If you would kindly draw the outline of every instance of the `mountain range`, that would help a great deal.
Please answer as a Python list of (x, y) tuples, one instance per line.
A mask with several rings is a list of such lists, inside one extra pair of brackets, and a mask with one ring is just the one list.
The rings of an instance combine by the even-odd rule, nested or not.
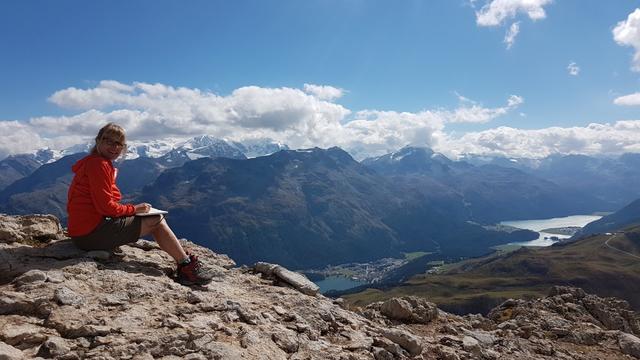
[[(399, 256), (400, 251), (436, 251), (446, 256), (476, 256), (488, 252), (491, 246), (513, 241), (523, 241), (536, 237), (533, 232), (505, 233), (491, 231), (471, 222), (465, 212), (457, 213), (458, 206), (443, 206), (417, 192), (400, 187), (352, 158), (349, 154), (339, 148), (315, 149), (282, 151), (269, 156), (245, 160), (202, 158), (163, 172), (156, 181), (143, 189), (139, 197), (170, 211), (169, 221), (176, 231), (198, 243), (228, 254), (239, 263), (248, 264), (257, 261), (272, 261), (296, 268), (308, 268), (357, 261), (362, 262), (383, 257)], [(446, 204), (446, 197), (438, 200)]]
[[(157, 164), (165, 168), (183, 165), (184, 162), (203, 157), (249, 158), (266, 155), (289, 148), (285, 145), (268, 139), (260, 139), (248, 140), (243, 143), (203, 135), (187, 139), (169, 139), (134, 142), (128, 144), (124, 160), (147, 159), (158, 159)], [(63, 150), (53, 150), (46, 148), (40, 149), (32, 153), (12, 155), (0, 161), (0, 191), (16, 181), (30, 174), (41, 166), (58, 160), (66, 156), (78, 153), (86, 153), (91, 150), (93, 143), (76, 144)]]
[(0, 212), (11, 214), (42, 213), (46, 213), (53, 214), (60, 218), (66, 218), (66, 213), (67, 191), (72, 179), (71, 166), (86, 154), (82, 153), (76, 153), (78, 154), (68, 155), (56, 161), (42, 165), (36, 169), (33, 173), (14, 182), (10, 185), (0, 192)]
[[(358, 162), (340, 148), (325, 149), (286, 150), (286, 146), (272, 142), (243, 144), (202, 136), (177, 144), (158, 142), (129, 146), (127, 159), (119, 162), (118, 184), (125, 195), (125, 201), (145, 201), (170, 210), (169, 221), (177, 233), (218, 251), (229, 253), (239, 264), (267, 260), (295, 268), (321, 267), (342, 262), (367, 261), (382, 257), (397, 256), (402, 252), (423, 251), (433, 252), (444, 258), (480, 256), (489, 252), (492, 246), (535, 238), (535, 233), (527, 231), (509, 233), (483, 227), (504, 220), (546, 218), (604, 210), (613, 205), (596, 194), (536, 176), (532, 169), (543, 165), (531, 163), (525, 167), (496, 165), (499, 162), (455, 161), (425, 148), (406, 147), (394, 153)], [(82, 154), (66, 156), (37, 168), (0, 191), (0, 211), (13, 214), (50, 212), (65, 221), (66, 191), (71, 178), (70, 167)], [(632, 167), (634, 156), (624, 156), (618, 162)], [(258, 152), (281, 150), (269, 155), (250, 158)], [(30, 170), (39, 162), (29, 157), (32, 161)]]
[(640, 198), (640, 184), (637, 180), (640, 176), (640, 153), (627, 153), (616, 157), (592, 157), (584, 155), (554, 155), (541, 159), (510, 159), (499, 157), (487, 158), (468, 156), (463, 160), (476, 165), (491, 164), (506, 167), (516, 168), (536, 177), (548, 180), (563, 188), (590, 194), (606, 204), (600, 211), (616, 211), (636, 199)]
[[(33, 154), (23, 154), (11, 156), (0, 161), (0, 211), (13, 214), (39, 213), (48, 212), (65, 221), (66, 217), (66, 193), (72, 177), (71, 165), (91, 150), (91, 144), (80, 144), (61, 151), (55, 151), (48, 149), (42, 149)], [(164, 140), (130, 144), (125, 158), (117, 161), (115, 165), (120, 168), (117, 182), (124, 195), (131, 198), (132, 194), (155, 180), (160, 173), (166, 169), (183, 165), (186, 162), (203, 157), (220, 157), (246, 159), (245, 151), (248, 155), (265, 154), (287, 148), (286, 146), (269, 140), (250, 141), (246, 145), (206, 136), (200, 136), (184, 141), (170, 141)]]
[(31, 154), (19, 154), (10, 156), (0, 161), (0, 191), (16, 181), (30, 174), (44, 164), (54, 161), (58, 159), (57, 155), (54, 151), (47, 149), (41, 149)]
[(610, 204), (592, 195), (589, 191), (576, 189), (569, 186), (561, 186), (544, 178), (513, 167), (508, 167), (492, 164), (482, 164), (475, 166), (464, 161), (453, 161), (427, 148), (405, 147), (397, 152), (380, 157), (363, 160), (364, 164), (407, 188), (415, 189), (427, 196), (440, 196), (445, 192), (452, 196), (457, 196), (466, 209), (469, 219), (490, 224), (506, 220), (537, 219), (596, 212), (608, 208)]

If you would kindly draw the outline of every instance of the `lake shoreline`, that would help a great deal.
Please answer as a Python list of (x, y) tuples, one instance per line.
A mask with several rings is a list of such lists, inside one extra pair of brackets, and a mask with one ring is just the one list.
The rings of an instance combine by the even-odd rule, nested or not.
[[(334, 291), (339, 292), (371, 284), (375, 284), (382, 279), (383, 275), (407, 263), (408, 259), (385, 258), (369, 263), (352, 263), (333, 266), (320, 270), (307, 270), (301, 271), (320, 287), (320, 293), (325, 293)], [(530, 241), (504, 244), (499, 246), (507, 248), (511, 247), (534, 246), (545, 247), (569, 238), (577, 231), (590, 222), (600, 219), (601, 215), (571, 215), (571, 216), (543, 219), (504, 221), (492, 226), (493, 230), (510, 231), (515, 231), (523, 229), (534, 231), (538, 233), (539, 237)]]
[(539, 233), (538, 239), (520, 243), (514, 243), (509, 245), (532, 246), (549, 246), (568, 238), (574, 235), (569, 233), (575, 229), (579, 230), (589, 223), (601, 219), (602, 215), (570, 215), (570, 216), (542, 219), (525, 220), (503, 221), (498, 224), (513, 227), (535, 231)]

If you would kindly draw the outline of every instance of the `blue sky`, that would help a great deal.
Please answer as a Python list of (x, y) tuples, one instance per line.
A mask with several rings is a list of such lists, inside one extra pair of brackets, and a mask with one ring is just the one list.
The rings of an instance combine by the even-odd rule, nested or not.
[[(634, 96), (640, 86), (634, 55), (640, 50), (640, 16), (632, 17), (640, 2), (624, 0), (494, 0), (374, 1), (370, 0), (210, 1), (1, 1), (0, 5), (0, 157), (42, 146), (61, 148), (90, 138), (105, 121), (116, 121), (125, 125), (133, 141), (207, 134), (240, 140), (267, 136), (295, 147), (340, 145), (359, 157), (384, 153), (408, 144), (430, 146), (451, 156), (467, 153), (540, 157), (555, 153), (614, 154), (640, 150), (640, 99)], [(519, 27), (510, 44), (506, 39), (510, 28)], [(613, 31), (620, 25), (624, 33), (616, 38)]]

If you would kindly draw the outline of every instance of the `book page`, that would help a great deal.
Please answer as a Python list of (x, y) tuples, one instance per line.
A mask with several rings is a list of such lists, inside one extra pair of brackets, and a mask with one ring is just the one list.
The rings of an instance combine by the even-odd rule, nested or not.
[(158, 209), (151, 207), (152, 208), (148, 211), (150, 212), (142, 213), (138, 213), (134, 215), (136, 216), (150, 216), (163, 214), (167, 214), (169, 212), (167, 211)]

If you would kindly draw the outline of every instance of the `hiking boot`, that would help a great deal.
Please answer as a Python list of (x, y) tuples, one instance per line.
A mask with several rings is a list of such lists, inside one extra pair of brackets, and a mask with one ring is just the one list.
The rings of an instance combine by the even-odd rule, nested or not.
[(124, 251), (122, 250), (120, 246), (116, 246), (118, 247), (113, 248), (111, 252), (114, 257), (124, 257), (125, 255)]
[(177, 274), (177, 281), (184, 285), (203, 285), (207, 284), (212, 280), (213, 276), (210, 272), (206, 270), (196, 256), (192, 254), (188, 254), (190, 261), (187, 265), (178, 265)]

